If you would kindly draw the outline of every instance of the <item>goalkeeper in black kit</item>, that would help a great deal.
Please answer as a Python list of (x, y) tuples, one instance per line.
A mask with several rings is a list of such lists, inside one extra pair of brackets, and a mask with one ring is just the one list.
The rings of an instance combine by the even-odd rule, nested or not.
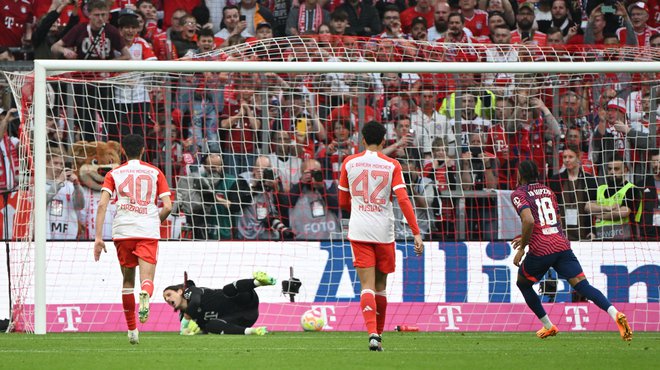
[(268, 334), (267, 327), (252, 327), (259, 317), (259, 298), (255, 290), (256, 287), (276, 284), (276, 279), (263, 272), (255, 272), (252, 279), (242, 279), (226, 285), (221, 289), (213, 289), (202, 287), (196, 287), (192, 280), (187, 280), (185, 284), (172, 285), (164, 289), (163, 294), (165, 301), (180, 313), (181, 324), (180, 335), (193, 335), (203, 333), (226, 334), (263, 335)]

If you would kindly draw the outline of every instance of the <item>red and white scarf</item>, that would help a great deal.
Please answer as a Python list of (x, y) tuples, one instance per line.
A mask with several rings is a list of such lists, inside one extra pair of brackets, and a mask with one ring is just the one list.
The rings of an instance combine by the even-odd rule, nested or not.
[(306, 16), (307, 12), (306, 4), (302, 3), (300, 6), (299, 11), (298, 32), (301, 34), (307, 31), (316, 31), (323, 21), (323, 11), (320, 5), (318, 3), (314, 10), (314, 17), (312, 26), (311, 30), (306, 28), (307, 18)]

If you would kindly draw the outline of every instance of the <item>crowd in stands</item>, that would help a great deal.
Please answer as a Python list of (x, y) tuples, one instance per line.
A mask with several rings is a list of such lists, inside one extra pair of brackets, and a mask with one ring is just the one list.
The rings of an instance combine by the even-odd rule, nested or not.
[[(660, 158), (657, 133), (659, 81), (656, 74), (553, 74), (467, 73), (459, 75), (414, 73), (324, 74), (259, 74), (200, 72), (180, 75), (170, 82), (170, 90), (163, 91), (144, 74), (115, 75), (111, 83), (96, 83), (108, 75), (75, 73), (53, 84), (48, 126), (51, 156), (66, 157), (75, 141), (121, 141), (122, 136), (132, 133), (147, 137), (147, 161), (171, 170), (175, 199), (174, 214), (186, 219), (179, 237), (201, 240), (341, 239), (343, 215), (337, 204), (337, 181), (342, 159), (360, 150), (359, 129), (367, 121), (377, 121), (389, 127), (384, 153), (399, 160), (426, 240), (457, 240), (458, 207), (465, 210), (463, 239), (495, 240), (502, 226), (495, 197), (474, 194), (488, 189), (515, 190), (517, 162), (531, 158), (542, 170), (542, 180), (554, 190), (561, 207), (559, 215), (571, 240), (658, 240), (660, 236), (660, 209), (656, 187), (660, 186)], [(542, 0), (523, 2), (512, 0), (61, 0), (0, 0), (3, 20), (0, 24), (0, 60), (35, 59), (107, 60), (324, 61), (434, 61), (443, 62), (648, 61), (660, 58), (660, 1)], [(51, 160), (49, 164), (49, 214), (72, 215), (82, 210), (79, 179), (70, 170), (72, 165)], [(16, 172), (19, 122), (7, 105), (0, 114), (2, 169), (0, 188), (10, 188)], [(49, 231), (53, 239), (74, 239), (85, 229), (73, 217)], [(411, 238), (399, 210), (395, 208), (397, 238)]]

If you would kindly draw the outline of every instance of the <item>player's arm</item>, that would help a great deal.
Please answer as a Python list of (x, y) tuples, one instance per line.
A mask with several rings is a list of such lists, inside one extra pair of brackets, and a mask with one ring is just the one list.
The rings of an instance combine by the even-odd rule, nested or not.
[(110, 201), (110, 193), (105, 188), (101, 192), (101, 198), (98, 205), (96, 219), (96, 224), (94, 250), (94, 257), (96, 262), (100, 259), (101, 251), (108, 253), (107, 252), (103, 238), (103, 228), (105, 220), (105, 217), (109, 201)]
[(514, 265), (519, 266), (528, 244), (532, 234), (534, 225), (534, 218), (530, 209), (531, 208), (526, 207), (520, 212), (520, 216), (522, 224), (522, 233), (520, 237), (513, 240), (512, 245), (516, 250), (517, 248), (517, 253), (514, 258)]
[(341, 169), (338, 190), (339, 190), (338, 195), (339, 204), (340, 208), (346, 211), (351, 212), (351, 198), (347, 173), (346, 166), (346, 159), (342, 164)]
[(392, 189), (396, 195), (399, 206), (413, 234), (415, 247), (414, 248), (416, 254), (419, 255), (423, 254), (424, 247), (414, 210), (409, 198), (403, 178), (400, 164), (397, 161), (393, 172)]
[(165, 221), (170, 214), (172, 210), (172, 203), (171, 199), (169, 195), (165, 195), (161, 197), (161, 201), (163, 202), (163, 206), (159, 212), (159, 216), (161, 223)]

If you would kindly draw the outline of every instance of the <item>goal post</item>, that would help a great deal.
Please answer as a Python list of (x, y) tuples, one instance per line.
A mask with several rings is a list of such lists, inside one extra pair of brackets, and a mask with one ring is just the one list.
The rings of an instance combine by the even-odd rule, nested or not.
[[(514, 63), (506, 62), (481, 63), (477, 62), (305, 62), (253, 61), (248, 62), (230, 61), (138, 61), (92, 61), (36, 60), (34, 70), (34, 86), (32, 106), (34, 117), (32, 128), (32, 158), (34, 167), (33, 190), (33, 201), (34, 220), (45, 220), (48, 212), (45, 201), (47, 194), (46, 184), (47, 140), (46, 124), (48, 104), (47, 77), (64, 72), (127, 72), (198, 73), (206, 72), (225, 73), (306, 73), (310, 74), (331, 73), (357, 74), (380, 73), (437, 73), (461, 75), (467, 73), (548, 74), (639, 73), (660, 73), (660, 62), (651, 61), (639, 62), (518, 62)], [(47, 280), (47, 223), (37, 221), (33, 223), (34, 231), (34, 334), (45, 334), (47, 330), (46, 292)], [(642, 254), (656, 263), (658, 256), (651, 243)], [(649, 128), (651, 137), (655, 136), (656, 124), (651, 124)], [(491, 272), (494, 279), (499, 274), (495, 270)], [(657, 308), (651, 309), (657, 315)], [(424, 286), (419, 294), (424, 294)], [(454, 275), (446, 274), (447, 279)], [(167, 115), (171, 110), (166, 109)], [(458, 119), (456, 125), (460, 126)]]

